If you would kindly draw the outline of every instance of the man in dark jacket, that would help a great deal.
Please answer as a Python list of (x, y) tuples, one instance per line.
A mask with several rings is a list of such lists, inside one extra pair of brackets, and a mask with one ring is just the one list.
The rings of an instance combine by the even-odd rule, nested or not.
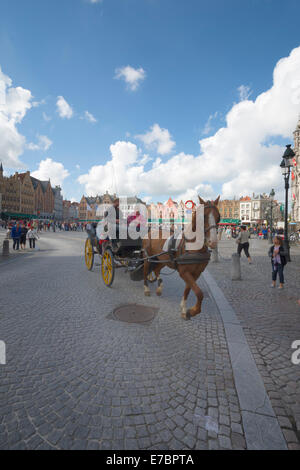
[(13, 249), (19, 250), (20, 239), (22, 231), (21, 232), (21, 227), (18, 222), (17, 224), (12, 227), (12, 231), (11, 234), (13, 241)]

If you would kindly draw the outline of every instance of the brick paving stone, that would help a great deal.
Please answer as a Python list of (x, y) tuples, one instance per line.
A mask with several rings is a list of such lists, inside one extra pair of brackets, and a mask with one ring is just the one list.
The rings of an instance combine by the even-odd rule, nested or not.
[(210, 439), (208, 442), (208, 446), (209, 450), (219, 450), (220, 448), (219, 444), (217, 439)]
[(245, 438), (241, 435), (236, 433), (232, 433), (231, 438), (233, 449), (240, 450), (246, 449), (246, 443)]
[(219, 439), (218, 437), (220, 447), (224, 449), (232, 449), (231, 441), (230, 438), (229, 438), (225, 436), (219, 436)]

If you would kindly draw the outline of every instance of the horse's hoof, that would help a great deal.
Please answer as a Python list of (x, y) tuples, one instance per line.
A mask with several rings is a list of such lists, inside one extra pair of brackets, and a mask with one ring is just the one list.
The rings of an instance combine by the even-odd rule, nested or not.
[(156, 295), (159, 296), (163, 295), (162, 294), (162, 292), (160, 291), (156, 291)]
[(145, 293), (144, 291), (144, 295), (148, 297), (150, 297), (150, 292), (146, 291)]
[(189, 312), (185, 312), (187, 313), (182, 313), (181, 316), (183, 319), (187, 321), (191, 319), (191, 316)]

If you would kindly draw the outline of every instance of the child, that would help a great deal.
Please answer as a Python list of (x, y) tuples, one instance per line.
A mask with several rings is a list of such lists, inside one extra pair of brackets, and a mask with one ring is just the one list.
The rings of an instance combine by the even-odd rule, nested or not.
[(272, 283), (271, 287), (275, 289), (276, 285), (277, 273), (279, 274), (279, 278), (280, 282), (279, 289), (283, 289), (284, 283), (284, 278), (283, 271), (284, 267), (287, 263), (282, 240), (280, 236), (274, 236), (274, 245), (272, 245), (269, 251), (269, 256), (271, 257), (272, 269)]

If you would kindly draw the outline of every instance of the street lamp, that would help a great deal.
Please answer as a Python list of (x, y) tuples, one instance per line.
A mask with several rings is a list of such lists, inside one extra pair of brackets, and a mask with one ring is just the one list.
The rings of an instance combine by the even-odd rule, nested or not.
[(285, 185), (285, 218), (284, 241), (284, 246), (286, 254), (287, 261), (291, 261), (290, 256), (290, 250), (288, 236), (288, 201), (289, 181), (291, 168), (293, 165), (292, 159), (295, 155), (294, 151), (291, 148), (291, 144), (286, 145), (286, 149), (280, 166), (284, 177)]
[(271, 245), (273, 238), (273, 204), (275, 193), (274, 189), (272, 187), (272, 189), (269, 196), (270, 202), (270, 229), (269, 242)]

